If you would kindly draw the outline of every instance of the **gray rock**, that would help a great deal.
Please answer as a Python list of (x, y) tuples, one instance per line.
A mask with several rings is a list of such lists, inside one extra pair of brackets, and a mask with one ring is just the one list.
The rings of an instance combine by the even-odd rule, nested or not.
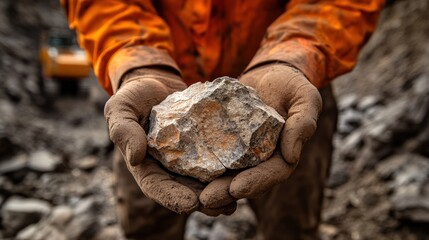
[(234, 240), (256, 239), (256, 227), (257, 223), (255, 214), (247, 203), (245, 199), (242, 199), (237, 202), (238, 204), (236, 212), (229, 216), (225, 216), (221, 215), (217, 217), (210, 217), (199, 212), (191, 214), (187, 222), (185, 234), (185, 240), (198, 240), (203, 239), (218, 240)]
[(9, 120), (9, 121), (13, 119), (16, 113), (16, 110), (13, 104), (10, 102), (4, 99), (0, 99), (0, 111), (2, 114), (1, 120)]
[(100, 226), (97, 220), (99, 205), (95, 199), (91, 197), (89, 197), (79, 201), (73, 209), (74, 218), (68, 223), (64, 230), (64, 232), (69, 239), (87, 239), (95, 234), (99, 230)]
[(71, 161), (71, 165), (82, 170), (90, 170), (96, 167), (98, 163), (98, 157), (93, 155), (91, 155), (81, 158), (74, 159)]
[(399, 142), (405, 140), (404, 136), (408, 136), (413, 133), (420, 131), (419, 127), (423, 126), (428, 115), (429, 101), (429, 95), (422, 94), (424, 95), (406, 95), (392, 102), (381, 111), (377, 115), (375, 118), (364, 127), (367, 128), (367, 136), (372, 139), (383, 144), (388, 144), (394, 142)]
[(357, 107), (359, 110), (364, 112), (377, 105), (381, 103), (381, 99), (380, 96), (370, 95), (362, 98), (357, 105)]
[[(384, 105), (376, 105), (366, 110), (360, 127), (350, 134), (339, 144), (337, 144), (341, 157), (348, 159), (355, 159), (355, 169), (359, 171), (370, 168), (376, 165), (378, 161), (383, 159), (396, 152), (414, 152), (426, 155), (428, 139), (427, 123), (429, 104), (429, 96), (426, 92), (426, 78), (422, 77), (416, 80), (411, 90), (403, 94), (398, 98), (389, 102)], [(353, 128), (347, 119), (358, 119), (353, 117), (349, 114), (356, 110), (347, 110), (342, 112), (339, 119), (339, 132), (344, 135)]]
[(215, 219), (210, 217), (210, 221), (211, 220), (209, 225), (204, 222), (206, 222), (202, 213), (197, 212), (190, 216), (191, 217), (186, 226), (185, 239), (187, 240), (191, 240), (208, 239), (209, 236), (211, 232), (211, 228)]
[(0, 162), (0, 174), (2, 174), (19, 171), (24, 169), (26, 167), (27, 163), (27, 156), (24, 154), (20, 154), (10, 159), (4, 160)]
[(17, 239), (27, 240), (52, 240), (65, 240), (70, 239), (64, 231), (64, 229), (73, 217), (73, 210), (67, 206), (61, 205), (54, 208), (49, 216), (36, 224), (30, 225), (20, 231), (17, 235)]
[(68, 240), (67, 236), (62, 232), (58, 229), (53, 226), (46, 224), (32, 224), (34, 225), (30, 225), (22, 230), (17, 234), (16, 239), (23, 240)]
[(377, 105), (370, 108), (365, 111), (364, 120), (363, 119), (364, 124), (366, 124), (376, 117), (382, 110), (383, 112), (384, 106), (378, 105)]
[(25, 227), (31, 224), (39, 221), (42, 217), (46, 215), (51, 211), (51, 207), (49, 203), (45, 201), (38, 199), (27, 199), (13, 196), (6, 201), (1, 211), (2, 223), (5, 228), (9, 234), (13, 234)]
[(391, 198), (392, 208), (394, 214), (396, 218), (403, 220), (407, 220), (416, 222), (420, 222), (429, 223), (429, 195), (422, 195), (418, 189), (409, 185), (405, 190), (405, 191), (400, 194), (396, 194)]
[(413, 91), (415, 94), (420, 95), (427, 95), (429, 92), (429, 80), (428, 76), (424, 75), (422, 75), (420, 76), (414, 80)]
[(150, 129), (148, 135), (149, 152), (166, 167), (172, 171), (184, 175), (194, 177), (202, 181), (210, 181), (224, 173), (228, 169), (239, 169), (254, 166), (267, 159), (272, 153), (285, 120), (273, 109), (261, 101), (254, 90), (241, 84), (235, 79), (227, 77), (222, 77), (211, 82), (194, 84), (184, 91), (175, 93), (166, 98), (162, 103), (152, 109), (150, 120)]
[(331, 168), (329, 177), (327, 183), (327, 187), (332, 188), (336, 188), (346, 183), (350, 178), (350, 171), (348, 165), (349, 164), (341, 163), (343, 162), (340, 162), (333, 164), (332, 168)]
[(26, 227), (19, 232), (17, 234), (17, 239), (20, 239), (25, 240), (34, 238), (34, 235), (37, 234), (38, 230), (37, 225), (35, 224), (33, 224)]
[(343, 135), (346, 135), (350, 133), (360, 126), (362, 121), (363, 115), (361, 112), (353, 109), (349, 109), (342, 112), (339, 117), (338, 126), (338, 132)]
[(93, 240), (123, 240), (127, 239), (123, 236), (122, 229), (117, 223), (116, 225), (108, 226), (102, 229), (98, 232), (96, 236), (93, 237)]
[[(17, 234), (18, 239), (46, 240), (65, 240), (90, 239), (98, 233), (102, 238), (97, 239), (123, 239), (120, 231), (115, 231), (111, 230), (103, 232), (99, 232), (100, 226), (97, 220), (99, 215), (98, 212), (99, 207), (94, 198), (89, 197), (84, 199), (80, 199), (73, 208), (63, 205), (58, 206), (53, 209), (51, 214), (35, 224), (30, 225), (22, 230)], [(113, 237), (107, 237), (112, 234), (116, 235)]]
[(21, 100), (25, 94), (19, 83), (18, 78), (15, 73), (13, 76), (10, 76), (6, 77), (5, 82), (5, 86), (6, 92), (8, 96), (12, 101), (17, 102)]
[(358, 99), (357, 95), (351, 94), (347, 95), (345, 95), (345, 96), (339, 99), (338, 104), (339, 110), (341, 111), (356, 107), (358, 103)]
[(33, 170), (43, 172), (49, 172), (53, 171), (58, 167), (61, 162), (61, 157), (45, 150), (40, 150), (30, 154), (28, 162), (28, 167)]
[(410, 99), (409, 104), (411, 106), (415, 106), (415, 109), (410, 110), (409, 108), (407, 112), (405, 116), (404, 114), (403, 121), (408, 124), (409, 125), (403, 128), (405, 128), (411, 126), (412, 126), (410, 130), (411, 131), (415, 129), (417, 127), (422, 126), (426, 119), (429, 114), (429, 94), (425, 95), (422, 95), (413, 99)]
[(363, 140), (364, 135), (363, 131), (359, 130), (356, 130), (351, 133), (346, 137), (339, 143), (337, 144), (340, 145), (341, 143), (341, 148), (338, 150), (342, 158), (346, 159), (347, 160), (351, 159), (355, 159), (356, 157), (359, 153), (364, 143)]
[(409, 160), (410, 159), (410, 155), (406, 154), (397, 154), (399, 155), (394, 155), (389, 157), (379, 164), (377, 165), (376, 170), (376, 171), (381, 178), (385, 180), (388, 179), (392, 178), (395, 173), (396, 172), (400, 170)]
[(11, 179), (8, 177), (1, 175), (0, 176), (0, 182), (1, 190), (6, 192), (13, 193), (14, 193), (15, 186)]
[(237, 231), (232, 231), (224, 224), (220, 222), (216, 222), (214, 225), (210, 235), (209, 236), (208, 240), (236, 240), (240, 239), (237, 235)]
[(335, 238), (340, 232), (340, 228), (339, 230), (336, 226), (327, 224), (321, 224), (319, 227), (319, 229), (321, 240), (326, 240), (335, 239)]
[(55, 225), (56, 225), (61, 227), (66, 225), (66, 224), (70, 222), (70, 221), (73, 217), (73, 211), (70, 207), (62, 205), (61, 205), (54, 208), (50, 216), (50, 220), (54, 226)]
[(404, 220), (429, 223), (429, 192), (425, 190), (429, 189), (429, 159), (419, 155), (413, 154), (399, 154), (391, 157), (377, 167), (377, 171), (382, 178), (386, 180), (390, 180), (389, 184), (392, 194), (390, 198), (390, 202), (392, 206), (392, 211), (395, 217), (401, 220)]

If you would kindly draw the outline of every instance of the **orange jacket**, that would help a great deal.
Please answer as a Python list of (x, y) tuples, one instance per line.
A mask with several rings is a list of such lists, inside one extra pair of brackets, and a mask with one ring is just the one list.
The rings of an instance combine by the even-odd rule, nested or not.
[(313, 84), (319, 88), (325, 85), (333, 78), (352, 69), (355, 64), (359, 50), (374, 30), (384, 0), (256, 0), (248, 1), (226, 0), (61, 0), (66, 10), (70, 26), (78, 32), (80, 44), (86, 51), (96, 74), (103, 87), (111, 94), (118, 88), (121, 76), (130, 69), (141, 67), (158, 65), (171, 67), (182, 73), (183, 79), (187, 84), (209, 80), (222, 75), (237, 77), (245, 70), (260, 64), (279, 61), (291, 64), (301, 70)]

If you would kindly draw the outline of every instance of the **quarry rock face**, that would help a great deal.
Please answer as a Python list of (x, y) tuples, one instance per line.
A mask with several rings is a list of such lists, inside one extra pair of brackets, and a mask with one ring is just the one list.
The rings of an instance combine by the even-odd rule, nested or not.
[(240, 169), (256, 165), (269, 158), (275, 148), (277, 140), (285, 120), (272, 108), (263, 103), (252, 88), (242, 85), (238, 80), (227, 77), (216, 78), (213, 82), (195, 84), (181, 92), (177, 92), (169, 96), (161, 103), (153, 108), (150, 117), (150, 129), (148, 135), (149, 152), (168, 169), (179, 174), (193, 177), (205, 182), (211, 181), (224, 173), (228, 169)]

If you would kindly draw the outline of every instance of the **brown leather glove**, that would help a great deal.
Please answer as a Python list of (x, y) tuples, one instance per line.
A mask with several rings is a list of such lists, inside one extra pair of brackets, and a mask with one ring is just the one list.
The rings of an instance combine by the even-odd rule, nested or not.
[(251, 70), (240, 77), (240, 82), (255, 89), (262, 100), (275, 109), (285, 118), (286, 122), (277, 147), (270, 159), (252, 168), (242, 171), (234, 177), (224, 177), (214, 181), (205, 188), (200, 197), (201, 203), (207, 207), (218, 207), (224, 205), (223, 201), (216, 192), (229, 191), (230, 195), (238, 199), (243, 198), (255, 198), (270, 190), (274, 186), (286, 180), (290, 175), (298, 163), (303, 145), (313, 134), (316, 128), (317, 119), (322, 107), (322, 100), (318, 91), (300, 71), (286, 64), (278, 63), (263, 65)]
[[(128, 168), (143, 192), (147, 197), (167, 208), (178, 213), (189, 213), (198, 210), (212, 216), (223, 214), (232, 214), (236, 208), (236, 202), (232, 199), (221, 206), (216, 208), (204, 208), (199, 202), (198, 198), (205, 185), (196, 180), (182, 176), (178, 176), (164, 169), (162, 165), (148, 154), (146, 154), (147, 146), (146, 134), (144, 129), (147, 129), (149, 115), (152, 107), (158, 104), (173, 92), (185, 89), (186, 85), (177, 74), (168, 69), (146, 68), (140, 68), (127, 73), (123, 78), (120, 88), (109, 100), (105, 106), (105, 115), (108, 125), (111, 140), (118, 146), (124, 157)], [(225, 199), (228, 197), (221, 197)]]

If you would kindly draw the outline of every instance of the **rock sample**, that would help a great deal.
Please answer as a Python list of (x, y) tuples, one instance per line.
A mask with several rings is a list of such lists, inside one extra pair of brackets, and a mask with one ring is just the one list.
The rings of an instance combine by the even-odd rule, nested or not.
[(193, 177), (205, 182), (211, 181), (224, 173), (228, 169), (239, 169), (254, 166), (267, 159), (272, 154), (285, 121), (274, 109), (264, 104), (253, 89), (243, 85), (235, 79), (227, 77), (216, 78), (213, 82), (195, 84), (181, 92), (177, 92), (169, 96), (161, 103), (153, 108), (150, 117), (150, 129), (148, 135), (149, 153), (158, 160), (168, 169), (179, 174)]

